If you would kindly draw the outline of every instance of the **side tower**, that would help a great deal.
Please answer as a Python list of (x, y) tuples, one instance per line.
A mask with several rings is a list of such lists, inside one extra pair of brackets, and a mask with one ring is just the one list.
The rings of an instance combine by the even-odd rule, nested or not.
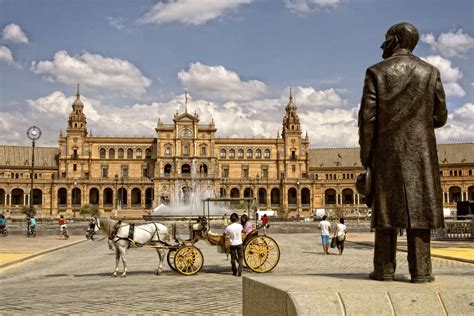
[(87, 130), (87, 121), (84, 112), (84, 105), (80, 97), (79, 84), (77, 84), (76, 98), (72, 105), (72, 109), (70, 113), (65, 136), (61, 132), (59, 136), (59, 146), (60, 150), (59, 163), (59, 179), (55, 182), (59, 185), (64, 182), (60, 189), (61, 191), (56, 195), (57, 199), (56, 204), (58, 207), (58, 211), (78, 212), (80, 207), (83, 195), (80, 188), (80, 180), (89, 178), (89, 165), (90, 147), (88, 143)]
[(289, 101), (285, 109), (286, 113), (283, 119), (282, 139), (278, 141), (278, 161), (279, 177), (282, 194), (281, 197), (281, 204), (286, 217), (293, 217), (298, 218), (305, 212), (310, 213), (312, 208), (311, 201), (312, 201), (311, 194), (312, 188), (310, 179), (308, 177), (308, 149), (309, 145), (308, 136), (303, 139), (300, 122), (297, 112), (297, 108), (290, 87), (290, 92)]
[(285, 109), (286, 112), (283, 121), (282, 137), (283, 145), (283, 157), (279, 157), (283, 163), (281, 172), (284, 172), (284, 178), (293, 179), (297, 179), (306, 178), (308, 174), (308, 148), (309, 144), (308, 137), (302, 138), (302, 134), (300, 122), (297, 112), (297, 107), (294, 101), (291, 88), (290, 91), (289, 101)]

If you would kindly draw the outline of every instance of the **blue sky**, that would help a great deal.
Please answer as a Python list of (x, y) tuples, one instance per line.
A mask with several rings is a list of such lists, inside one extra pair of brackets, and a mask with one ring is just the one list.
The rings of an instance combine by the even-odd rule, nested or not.
[(219, 136), (274, 137), (280, 129), (290, 86), (294, 93), (304, 131), (308, 131), (312, 147), (332, 147), (357, 146), (357, 110), (360, 99), (365, 68), (381, 60), (380, 44), (388, 27), (397, 22), (406, 21), (415, 25), (422, 36), (415, 53), (440, 69), (446, 92), (450, 117), (447, 126), (437, 132), (439, 143), (474, 141), (474, 77), (473, 1), (459, 0), (394, 1), (384, 0), (227, 0), (128, 1), (122, 0), (82, 1), (46, 0), (40, 1), (0, 0), (0, 144), (27, 144), (24, 131), (34, 123), (43, 129), (42, 145), (56, 146), (60, 128), (65, 128), (74, 97), (76, 83), (80, 83), (88, 124), (94, 135), (153, 135), (157, 120), (170, 122), (177, 108), (183, 109), (183, 94), (186, 89), (190, 96), (190, 110), (199, 114), (203, 124), (215, 120)]

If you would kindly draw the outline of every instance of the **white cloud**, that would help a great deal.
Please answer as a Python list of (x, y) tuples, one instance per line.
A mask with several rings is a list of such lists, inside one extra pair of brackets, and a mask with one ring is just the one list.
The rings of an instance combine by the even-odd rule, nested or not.
[(454, 96), (461, 97), (466, 95), (466, 93), (462, 87), (458, 82), (463, 76), (462, 72), (459, 68), (451, 66), (451, 61), (438, 55), (433, 56), (421, 57), (421, 59), (431, 64), (439, 69), (445, 92), (447, 96)]
[(15, 63), (14, 60), (13, 56), (9, 48), (5, 46), (0, 46), (0, 61), (6, 62), (7, 64), (11, 64), (10, 65)]
[[(325, 90), (316, 90), (312, 87), (297, 87), (293, 89), (293, 95), (297, 104), (298, 108), (308, 109), (308, 110), (336, 108), (341, 107), (347, 104), (347, 101), (333, 88)], [(282, 97), (283, 98), (287, 98), (289, 93), (287, 89)]]
[(186, 24), (201, 25), (220, 17), (231, 11), (237, 10), (242, 5), (251, 3), (254, 0), (227, 0), (223, 1), (209, 0), (174, 0), (169, 2), (163, 2), (161, 1), (154, 5), (144, 16), (139, 19), (139, 23), (150, 23), (157, 24), (177, 22)]
[(118, 91), (125, 95), (139, 95), (144, 94), (151, 83), (151, 80), (144, 76), (138, 68), (128, 61), (117, 58), (110, 58), (97, 54), (93, 54), (86, 52), (81, 56), (70, 56), (67, 52), (62, 50), (55, 53), (53, 61), (34, 61), (31, 66), (31, 70), (36, 74), (42, 75), (49, 80), (53, 82), (59, 82), (71, 85), (78, 83), (87, 87), (98, 89), (105, 89)]
[[(256, 99), (248, 101), (233, 101), (227, 102), (209, 101), (205, 99), (194, 99), (189, 95), (188, 113), (198, 112), (201, 125), (215, 120), (218, 137), (275, 137), (278, 129), (281, 133), (283, 119), (288, 98), (287, 93), (282, 93), (286, 98), (270, 99)], [(87, 118), (87, 127), (96, 136), (155, 136), (154, 128), (159, 118), (164, 123), (171, 123), (177, 107), (183, 112), (184, 95), (179, 95), (168, 100), (146, 104), (134, 104), (129, 106), (119, 107), (81, 96)], [(62, 92), (56, 91), (48, 95), (32, 100), (27, 100), (28, 109), (19, 109), (13, 112), (0, 112), (0, 144), (28, 144), (25, 135), (24, 126), (37, 125), (44, 131), (39, 146), (57, 146), (57, 137), (60, 129), (65, 130), (68, 118), (75, 95), (67, 96)], [(303, 105), (298, 102), (302, 97), (296, 99), (303, 135), (308, 131), (311, 147), (353, 147), (358, 146), (357, 120), (358, 108), (354, 107), (350, 109), (336, 108), (326, 105), (320, 107), (316, 103)], [(468, 103), (450, 113), (447, 125), (436, 131), (439, 143), (468, 142), (474, 140), (474, 103)], [(316, 90), (313, 94), (322, 93)], [(300, 91), (298, 86), (295, 91)]]
[(302, 122), (309, 132), (309, 138), (312, 147), (354, 147), (358, 145), (358, 138), (357, 117), (358, 109), (354, 108), (349, 110), (343, 109), (337, 109), (321, 111), (309, 111), (303, 115), (299, 115)]
[(474, 125), (471, 123), (474, 122), (474, 103), (466, 103), (461, 107), (453, 111), (453, 113), (449, 114), (448, 119), (446, 126), (436, 130), (437, 137), (438, 143), (446, 143), (469, 142), (474, 142)]
[(468, 34), (463, 32), (460, 28), (456, 33), (453, 29), (447, 33), (441, 33), (436, 40), (435, 36), (432, 33), (428, 34), (423, 34), (420, 39), (425, 43), (429, 45), (434, 51), (438, 51), (442, 55), (446, 57), (458, 57), (466, 55), (470, 50), (474, 49), (474, 38)]
[(107, 17), (109, 24), (110, 25), (120, 31), (124, 29), (125, 27), (125, 18), (121, 17)]
[(29, 41), (26, 35), (20, 27), (16, 24), (12, 23), (4, 27), (3, 32), (3, 38), (2, 38), (4, 42), (19, 43), (23, 43), (25, 44), (29, 42)]
[[(210, 123), (213, 118), (218, 130), (217, 136), (224, 137), (276, 137), (277, 130), (282, 131), (282, 121), (285, 114), (285, 108), (288, 101), (288, 93), (282, 93), (282, 97), (275, 99), (257, 99), (238, 101), (210, 101), (204, 98), (194, 100), (193, 95), (189, 96), (188, 111), (192, 113), (197, 112), (201, 123)], [(146, 135), (151, 137), (155, 135), (154, 129), (158, 119), (165, 123), (171, 123), (175, 112), (178, 107), (181, 114), (184, 109), (184, 96), (180, 95), (165, 101), (119, 107), (86, 97), (82, 94), (81, 99), (85, 106), (84, 110), (87, 117), (87, 126), (89, 130), (93, 130), (93, 135), (128, 136), (141, 136)], [(72, 103), (76, 97), (72, 94), (68, 97), (62, 91), (56, 91), (46, 96), (26, 101), (28, 108), (19, 109), (15, 112), (0, 113), (0, 143), (9, 144), (26, 144), (23, 127), (35, 124), (41, 127), (44, 133), (40, 145), (57, 146), (57, 137), (60, 129), (65, 130)], [(303, 131), (308, 130), (312, 146), (357, 146), (357, 141), (353, 136), (358, 134), (354, 127), (356, 123), (356, 116), (349, 110), (340, 109), (320, 110), (329, 106), (328, 101), (321, 102), (322, 107), (316, 103), (298, 104), (302, 97), (296, 100)], [(318, 91), (313, 89), (313, 94), (331, 94), (330, 90)], [(294, 91), (300, 91), (298, 86)]]
[(188, 71), (182, 70), (178, 73), (178, 78), (183, 86), (191, 92), (199, 96), (212, 99), (225, 100), (237, 100), (241, 101), (254, 99), (268, 93), (268, 88), (265, 83), (257, 80), (242, 81), (238, 74), (221, 66), (209, 66), (197, 62), (190, 64)]
[(300, 14), (306, 14), (312, 11), (324, 8), (335, 8), (342, 4), (344, 0), (285, 0), (287, 8), (291, 11)]

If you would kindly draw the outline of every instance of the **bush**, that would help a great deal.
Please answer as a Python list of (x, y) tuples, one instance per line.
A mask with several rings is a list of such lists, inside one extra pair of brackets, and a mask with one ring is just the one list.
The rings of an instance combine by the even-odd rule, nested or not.
[(81, 206), (80, 210), (80, 214), (83, 215), (87, 215), (94, 216), (98, 215), (98, 208), (95, 206), (91, 204), (85, 204)]
[(34, 207), (31, 210), (29, 206), (24, 205), (23, 207), (22, 205), (21, 211), (22, 209), (22, 214), (24, 214), (26, 216), (30, 216), (30, 211), (34, 217), (35, 216), (37, 211)]

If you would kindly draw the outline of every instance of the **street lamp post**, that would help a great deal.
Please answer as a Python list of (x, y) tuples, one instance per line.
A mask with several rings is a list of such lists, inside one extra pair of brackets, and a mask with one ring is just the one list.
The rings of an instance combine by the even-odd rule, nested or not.
[(258, 215), (257, 211), (259, 210), (259, 201), (260, 197), (259, 190), (259, 183), (260, 177), (258, 172), (256, 176), (256, 180), (257, 186), (256, 184), (257, 196), (256, 207), (255, 216), (256, 224), (257, 226), (258, 219)]
[(118, 206), (118, 175), (116, 172), (115, 177), (115, 207), (117, 210)]
[[(300, 194), (300, 180), (298, 177), (296, 182), (297, 186), (297, 196), (296, 194), (297, 200), (297, 220), (299, 223), (300, 219), (300, 203), (301, 198)], [(298, 195), (300, 198), (300, 199), (298, 199)]]
[(121, 185), (120, 200), (120, 207), (122, 210), (123, 206), (123, 193), (124, 187), (123, 189), (124, 185), (124, 178), (122, 175), (121, 180)]
[(73, 184), (73, 192), (72, 190), (73, 195), (72, 208), (73, 213), (73, 217), (76, 218), (76, 201), (77, 195), (76, 191), (77, 181), (74, 181)]
[(36, 126), (33, 126), (27, 129), (27, 136), (31, 141), (32, 139), (32, 157), (31, 170), (30, 177), (31, 181), (30, 192), (30, 201), (29, 216), (30, 218), (33, 214), (33, 198), (34, 176), (34, 163), (35, 155), (34, 157), (35, 144), (36, 140), (40, 139), (42, 133), (40, 128)]

